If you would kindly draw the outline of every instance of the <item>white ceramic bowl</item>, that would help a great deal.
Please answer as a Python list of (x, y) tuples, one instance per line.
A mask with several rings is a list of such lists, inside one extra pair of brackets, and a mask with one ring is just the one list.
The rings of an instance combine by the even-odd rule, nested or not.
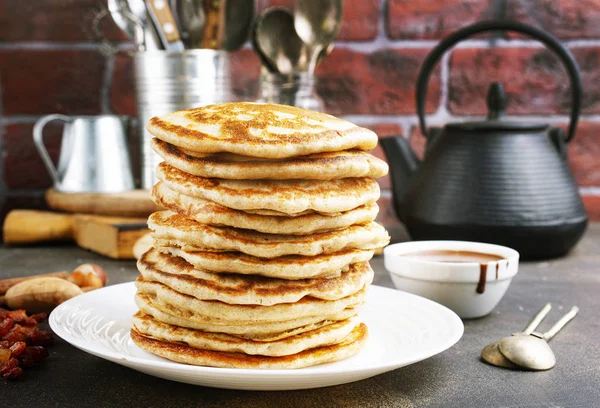
[[(508, 247), (483, 243), (460, 241), (415, 241), (390, 245), (384, 249), (384, 263), (397, 289), (425, 297), (446, 306), (463, 318), (476, 318), (489, 314), (500, 301), (518, 270), (519, 256), (518, 252)], [(401, 256), (410, 253), (428, 250), (470, 251), (496, 255), (503, 258), (503, 260), (487, 262), (482, 265), (476, 262), (464, 263), (456, 263), (433, 261), (415, 257)]]

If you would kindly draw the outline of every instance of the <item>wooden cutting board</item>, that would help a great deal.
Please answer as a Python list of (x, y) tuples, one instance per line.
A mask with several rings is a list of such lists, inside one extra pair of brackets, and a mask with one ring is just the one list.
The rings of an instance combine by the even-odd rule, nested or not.
[(147, 218), (115, 217), (80, 214), (65, 214), (42, 211), (28, 210), (16, 210), (9, 212), (4, 222), (3, 235), (4, 243), (10, 245), (18, 245), (57, 241), (74, 241), (81, 247), (114, 259), (135, 259), (133, 251), (134, 245), (139, 238), (150, 232), (146, 225)]
[(53, 189), (49, 189), (46, 194), (46, 200), (50, 208), (55, 210), (81, 214), (89, 214), (124, 217), (147, 217), (152, 213), (162, 209), (151, 201), (151, 194), (149, 190), (134, 190), (122, 193), (107, 194), (91, 193), (66, 193), (58, 192)]

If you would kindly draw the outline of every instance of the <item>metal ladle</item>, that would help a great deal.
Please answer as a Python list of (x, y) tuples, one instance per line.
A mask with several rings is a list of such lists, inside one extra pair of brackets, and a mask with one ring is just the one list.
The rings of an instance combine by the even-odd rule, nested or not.
[(550, 330), (543, 334), (535, 332), (525, 336), (514, 336), (503, 339), (498, 343), (499, 350), (508, 360), (522, 368), (538, 371), (552, 369), (556, 363), (556, 358), (548, 343), (565, 325), (575, 317), (579, 310), (575, 305), (571, 310), (558, 321)]
[[(500, 351), (498, 346), (499, 342), (491, 343), (483, 349), (481, 354), (483, 359), (487, 362), (493, 365), (508, 368), (518, 369), (519, 367), (506, 358)], [(514, 333), (512, 336), (529, 336), (543, 320), (551, 310), (551, 304), (547, 303), (534, 317), (522, 331)]]

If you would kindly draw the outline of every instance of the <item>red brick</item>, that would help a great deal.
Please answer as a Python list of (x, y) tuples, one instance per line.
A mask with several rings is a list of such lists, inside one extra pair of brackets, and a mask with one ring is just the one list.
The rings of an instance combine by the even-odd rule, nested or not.
[[(74, 1), (56, 0), (38, 0), (16, 1), (0, 1), (0, 41), (100, 41), (94, 34), (92, 28), (94, 18), (106, 4), (106, 0), (78, 0)], [(107, 16), (104, 21), (100, 22), (99, 27), (103, 36), (112, 41), (121, 41), (126, 39), (125, 34), (116, 26), (111, 17)]]
[[(342, 26), (337, 39), (345, 41), (368, 41), (376, 38), (378, 31), (378, 25), (380, 14), (380, 0), (355, 0), (344, 2)], [(295, 0), (273, 0), (261, 2), (264, 4), (263, 10), (267, 6), (280, 6), (293, 9), (295, 4)]]
[(526, 1), (518, 0), (508, 0), (506, 6), (506, 18), (516, 20), (544, 29), (561, 39), (600, 38), (600, 3), (596, 0), (530, 0)]
[(388, 36), (394, 39), (439, 39), (469, 24), (494, 17), (493, 0), (448, 0), (444, 1), (418, 0), (389, 0), (386, 25)]
[(600, 196), (594, 195), (595, 196), (589, 195), (585, 195), (581, 198), (583, 198), (583, 202), (589, 217), (590, 221), (600, 221)]
[[(487, 110), (485, 102), (488, 85), (493, 81), (499, 81), (504, 85), (508, 99), (508, 113), (523, 114), (568, 113), (571, 105), (571, 92), (566, 73), (559, 61), (550, 51), (539, 49), (512, 49), (459, 49), (452, 53), (450, 64), (449, 91), (449, 108), (452, 113), (463, 115), (468, 114), (485, 114)], [(600, 72), (597, 68), (600, 64), (600, 50), (596, 48), (578, 48), (571, 50), (580, 66), (584, 87), (584, 113), (600, 113)]]
[[(3, 159), (5, 184), (8, 189), (16, 189), (46, 188), (52, 186), (52, 181), (47, 170), (42, 161), (39, 154), (34, 145), (32, 134), (33, 124), (12, 124), (5, 127), (3, 149), (2, 153)], [(44, 127), (44, 141), (48, 152), (56, 164), (59, 154), (62, 130), (63, 126), (57, 122), (53, 122)]]
[(600, 38), (600, 25), (596, 23), (600, 18), (600, 2), (593, 0), (527, 0), (508, 0), (502, 7), (496, 6), (500, 3), (490, 0), (448, 0), (444, 2), (421, 0), (389, 0), (386, 23), (388, 35), (394, 39), (439, 39), (467, 25), (486, 19), (502, 18), (520, 21), (541, 28), (562, 39)]
[(260, 73), (260, 62), (258, 58), (251, 49), (241, 49), (231, 54), (231, 84), (235, 97), (239, 100), (247, 100), (252, 101), (258, 99), (258, 80)]
[(78, 114), (93, 114), (100, 112), (100, 96), (105, 59), (99, 52), (93, 51), (56, 50), (52, 51), (36, 50), (0, 50), (0, 76), (2, 80), (4, 115), (57, 113)]
[(568, 150), (569, 165), (578, 184), (582, 186), (600, 186), (600, 123), (581, 123), (578, 127), (575, 137), (569, 145)]
[(135, 79), (133, 58), (129, 55), (125, 54), (117, 54), (115, 59), (114, 70), (110, 92), (110, 102), (114, 113), (124, 115), (137, 116), (135, 89)]
[[(415, 112), (415, 83), (420, 66), (428, 51), (423, 49), (381, 50), (368, 54), (339, 48), (334, 50), (329, 57), (325, 59), (317, 71), (319, 82), (317, 88), (328, 112), (339, 115), (348, 114), (410, 114)], [(430, 82), (427, 104), (427, 112), (433, 112), (439, 107), (440, 91), (439, 67), (434, 73)]]
[(342, 26), (337, 40), (352, 41), (367, 41), (375, 39), (378, 33), (378, 25), (380, 14), (380, 0), (360, 0), (356, 1), (346, 1), (344, 5)]

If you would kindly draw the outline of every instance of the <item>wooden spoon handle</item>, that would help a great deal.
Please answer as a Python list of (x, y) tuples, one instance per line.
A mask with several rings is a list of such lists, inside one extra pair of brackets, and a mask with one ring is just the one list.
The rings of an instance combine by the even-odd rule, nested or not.
[(73, 216), (69, 214), (54, 213), (45, 211), (23, 210), (16, 210), (9, 212), (4, 222), (3, 233), (4, 244), (25, 244), (52, 241), (60, 241), (73, 239)]

